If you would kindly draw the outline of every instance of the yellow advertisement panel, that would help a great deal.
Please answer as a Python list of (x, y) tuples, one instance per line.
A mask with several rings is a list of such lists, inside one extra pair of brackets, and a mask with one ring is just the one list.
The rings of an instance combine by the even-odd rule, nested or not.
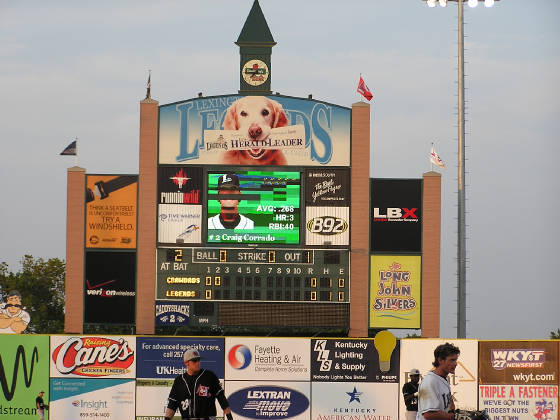
[(421, 276), (421, 256), (377, 255), (370, 255), (370, 289), (369, 328), (408, 328), (413, 329), (420, 328)]
[(109, 248), (132, 249), (136, 248), (137, 204), (137, 197), (138, 175), (123, 175), (119, 176), (109, 175), (86, 175), (86, 248)]

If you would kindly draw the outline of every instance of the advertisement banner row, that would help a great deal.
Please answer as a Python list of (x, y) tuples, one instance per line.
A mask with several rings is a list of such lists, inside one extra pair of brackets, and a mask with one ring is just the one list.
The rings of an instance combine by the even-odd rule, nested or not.
[(63, 336), (3, 335), (0, 350), (0, 419), (36, 419), (35, 398), (41, 390), (45, 390), (44, 400), (49, 406), (47, 419), (95, 418), (118, 419), (162, 419), (173, 379), (186, 371), (182, 354), (189, 348), (196, 348), (202, 356), (202, 368), (212, 370), (222, 382), (235, 418), (246, 419), (404, 419), (405, 408), (401, 390), (410, 377), (411, 369), (419, 369), (422, 377), (432, 369), (433, 353), (436, 346), (450, 340), (462, 350), (456, 372), (448, 377), (456, 407), (486, 409), (493, 419), (558, 419), (558, 341), (492, 341), (425, 339), (402, 339), (388, 346), (373, 339), (215, 337)]

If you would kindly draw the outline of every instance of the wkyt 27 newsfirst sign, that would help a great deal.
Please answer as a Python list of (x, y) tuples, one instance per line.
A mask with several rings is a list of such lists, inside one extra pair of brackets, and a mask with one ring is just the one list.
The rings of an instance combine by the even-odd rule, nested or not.
[(313, 100), (281, 96), (251, 96), (227, 95), (205, 98), (197, 98), (178, 103), (161, 106), (159, 110), (159, 164), (212, 164), (278, 166), (350, 166), (350, 109)]

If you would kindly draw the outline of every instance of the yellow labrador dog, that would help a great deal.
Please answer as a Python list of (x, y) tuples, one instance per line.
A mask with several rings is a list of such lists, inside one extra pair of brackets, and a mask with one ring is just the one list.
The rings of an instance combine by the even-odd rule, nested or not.
[[(267, 98), (263, 96), (247, 96), (237, 100), (231, 104), (226, 113), (223, 125), (223, 129), (228, 130), (239, 130), (247, 134), (248, 138), (252, 140), (264, 140), (268, 138), (272, 128), (283, 127), (288, 125), (288, 121), (281, 104), (276, 101)], [(286, 165), (287, 161), (282, 151), (277, 149), (259, 149), (239, 150), (234, 150), (225, 152), (222, 159), (222, 163), (227, 164), (252, 165)]]

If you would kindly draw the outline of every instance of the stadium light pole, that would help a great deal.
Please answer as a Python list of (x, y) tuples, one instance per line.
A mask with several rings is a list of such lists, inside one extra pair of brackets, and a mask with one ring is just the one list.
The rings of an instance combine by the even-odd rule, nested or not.
[[(435, 7), (437, 2), (442, 7), (446, 7), (449, 1), (456, 2), (458, 6), (458, 218), (457, 261), (457, 338), (466, 338), (466, 223), (465, 216), (466, 212), (465, 199), (465, 112), (464, 108), (465, 102), (464, 95), (465, 91), (464, 86), (464, 33), (463, 4), (467, 0), (426, 0), (428, 7)], [(469, 7), (476, 7), (479, 2), (483, 2), (486, 7), (492, 7), (497, 0), (468, 0)]]

